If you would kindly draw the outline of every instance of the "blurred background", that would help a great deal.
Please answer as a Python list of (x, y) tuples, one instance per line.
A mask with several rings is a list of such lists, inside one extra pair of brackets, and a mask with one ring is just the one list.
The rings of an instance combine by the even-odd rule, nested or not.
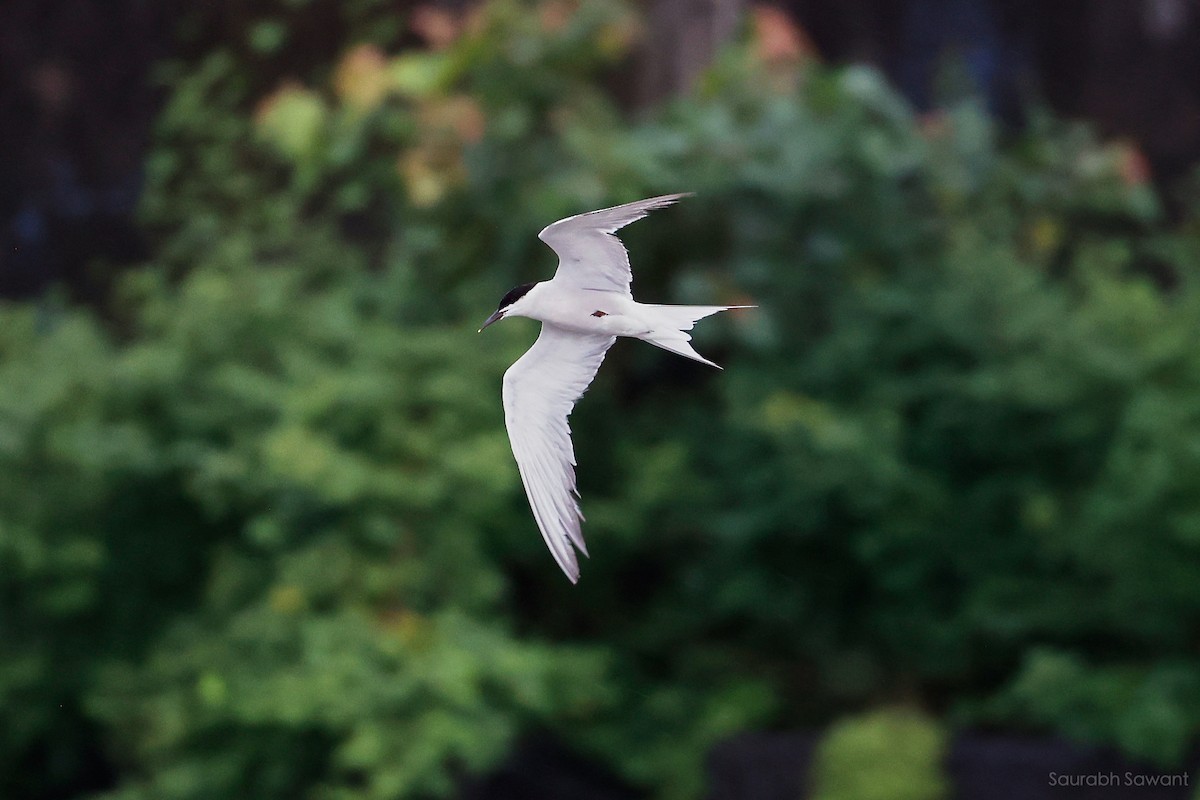
[[(0, 25), (0, 798), (116, 800), (506, 798), (919, 800), (1059, 797), (1194, 797), (1200, 724), (1200, 5), (1192, 0), (804, 0), (765, 6), (734, 0), (399, 2), (395, 0), (6, 0)], [(527, 507), (502, 423), (500, 376), (537, 334), (533, 321), (474, 331), (512, 285), (550, 277), (556, 262), (535, 233), (565, 215), (677, 190), (698, 195), (627, 230), (640, 300), (760, 305), (698, 327), (697, 348), (727, 368), (722, 374), (634, 342), (617, 343), (573, 421), (591, 557), (573, 588), (547, 554)], [(1116, 773), (1118, 784), (1070, 791), (1053, 778)]]

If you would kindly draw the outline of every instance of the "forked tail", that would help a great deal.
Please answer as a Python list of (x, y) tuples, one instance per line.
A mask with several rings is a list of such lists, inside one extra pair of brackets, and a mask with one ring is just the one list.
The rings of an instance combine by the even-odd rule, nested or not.
[(653, 309), (653, 316), (657, 324), (654, 330), (640, 338), (658, 347), (699, 362), (721, 369), (719, 365), (705, 358), (696, 352), (690, 343), (691, 337), (686, 331), (690, 331), (698, 320), (726, 310), (745, 308), (752, 308), (756, 306), (694, 306), (645, 304), (647, 309)]

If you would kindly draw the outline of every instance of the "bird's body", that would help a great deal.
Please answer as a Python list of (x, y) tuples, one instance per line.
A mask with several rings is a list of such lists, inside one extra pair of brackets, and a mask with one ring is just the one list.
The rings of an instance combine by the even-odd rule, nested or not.
[[(633, 336), (644, 330), (649, 323), (638, 311), (639, 304), (628, 297), (611, 291), (582, 289), (557, 283), (553, 280), (536, 284), (524, 298), (522, 314), (572, 332), (589, 334), (594, 333), (615, 336)], [(587, 306), (595, 306), (590, 312)]]
[(639, 338), (664, 349), (715, 367), (691, 347), (688, 332), (698, 319), (738, 306), (679, 306), (636, 303), (630, 291), (631, 276), (627, 254), (614, 231), (685, 195), (667, 195), (566, 218), (545, 228), (538, 236), (558, 253), (561, 262), (553, 280), (516, 287), (507, 294), (483, 328), (507, 316), (524, 316), (542, 321), (542, 331), (534, 345), (505, 373), (503, 384), (505, 420), (513, 450), (534, 517), (552, 554), (572, 583), (580, 577), (575, 548), (587, 555), (580, 524), (582, 520), (574, 476), (575, 459), (567, 419), (574, 405), (591, 382), (617, 336)]
[[(554, 280), (535, 284), (525, 297), (520, 314), (574, 333), (632, 337), (657, 343), (656, 339), (686, 342), (691, 338), (679, 334), (689, 329), (698, 318), (734, 307), (716, 306), (678, 306), (642, 304), (625, 295), (611, 291), (582, 289), (560, 285)], [(712, 366), (717, 366), (693, 352), (689, 357)]]

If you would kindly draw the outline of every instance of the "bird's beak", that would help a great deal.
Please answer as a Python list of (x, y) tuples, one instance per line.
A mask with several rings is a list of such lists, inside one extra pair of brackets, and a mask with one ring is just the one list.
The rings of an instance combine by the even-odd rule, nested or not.
[(479, 332), (498, 321), (504, 317), (504, 312), (500, 310), (497, 310), (486, 320), (480, 328)]

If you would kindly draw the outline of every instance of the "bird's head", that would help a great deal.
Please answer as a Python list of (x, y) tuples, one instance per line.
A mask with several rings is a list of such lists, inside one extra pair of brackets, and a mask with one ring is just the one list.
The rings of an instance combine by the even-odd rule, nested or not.
[(508, 314), (521, 315), (521, 302), (526, 296), (537, 284), (532, 282), (515, 287), (505, 294), (494, 313), (484, 322), (479, 331), (502, 319)]

